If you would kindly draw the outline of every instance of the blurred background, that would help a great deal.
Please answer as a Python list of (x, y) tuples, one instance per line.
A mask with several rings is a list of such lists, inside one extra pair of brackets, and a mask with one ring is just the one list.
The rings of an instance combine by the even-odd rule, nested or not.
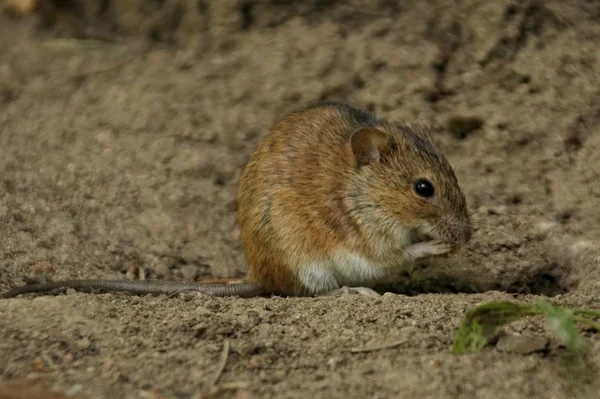
[[(598, 303), (600, 232), (600, 1), (520, 0), (338, 1), (222, 0), (0, 0), (0, 291), (13, 286), (27, 276), (46, 275), (52, 278), (153, 278), (194, 281), (209, 277), (243, 276), (245, 272), (235, 212), (237, 181), (250, 153), (280, 117), (314, 101), (334, 100), (354, 103), (390, 120), (427, 124), (434, 139), (454, 166), (477, 227), (472, 242), (461, 254), (415, 272), (411, 280), (389, 288), (405, 294), (489, 292), (483, 295), (387, 297), (375, 307), (365, 299), (341, 299), (333, 307), (322, 301), (255, 301), (158, 302), (79, 295), (2, 302), (0, 355), (12, 359), (9, 367), (0, 364), (0, 378), (9, 378), (58, 366), (63, 383), (94, 384), (96, 398), (109, 391), (110, 380), (135, 391), (158, 384), (173, 394), (207, 383), (206, 371), (216, 367), (223, 336), (236, 336), (233, 374), (251, 381), (256, 392), (269, 395), (281, 380), (290, 397), (329, 392), (378, 397), (365, 381), (373, 381), (381, 397), (440, 395), (445, 398), (489, 388), (488, 397), (568, 397), (552, 362), (541, 357), (514, 358), (489, 352), (473, 360), (457, 360), (446, 352), (458, 318), (467, 307), (498, 293), (558, 295), (581, 306)], [(389, 338), (406, 327), (419, 336), (408, 350), (345, 359), (336, 375), (337, 349)], [(150, 352), (141, 369), (135, 357)], [(85, 370), (94, 371), (93, 383)]]

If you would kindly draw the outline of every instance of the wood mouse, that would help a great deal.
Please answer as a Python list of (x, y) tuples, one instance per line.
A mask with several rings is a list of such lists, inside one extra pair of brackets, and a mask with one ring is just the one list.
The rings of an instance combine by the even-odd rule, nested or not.
[(247, 278), (206, 280), (196, 283), (182, 283), (158, 280), (137, 281), (127, 280), (67, 280), (21, 286), (0, 295), (5, 298), (25, 293), (54, 291), (58, 289), (74, 288), (80, 291), (122, 291), (136, 294), (165, 293), (192, 290), (216, 296), (234, 296), (249, 297), (270, 294), (289, 296), (308, 296), (347, 292), (378, 295), (371, 289), (376, 284), (392, 282), (407, 275), (418, 259), (447, 255), (462, 248), (472, 237), (472, 226), (465, 198), (451, 165), (434, 144), (428, 132), (422, 127), (384, 121), (374, 114), (344, 103), (320, 103), (290, 113), (277, 123), (252, 154), (239, 180), (237, 211), (242, 247), (248, 269)]

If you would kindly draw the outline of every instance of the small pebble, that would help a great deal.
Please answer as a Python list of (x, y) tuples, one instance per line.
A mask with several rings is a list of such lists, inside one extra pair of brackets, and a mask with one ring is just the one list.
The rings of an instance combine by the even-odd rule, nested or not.
[(90, 347), (91, 343), (91, 341), (87, 338), (83, 338), (76, 341), (75, 344), (76, 347), (81, 350), (84, 350)]
[(525, 355), (537, 352), (540, 352), (545, 350), (549, 342), (547, 338), (539, 336), (517, 335), (504, 335), (499, 340), (496, 346), (500, 351), (505, 352), (516, 353)]
[(413, 324), (413, 325), (401, 328), (401, 331), (403, 335), (412, 335), (420, 331), (420, 328), (417, 326)]
[(555, 222), (551, 221), (541, 221), (535, 225), (534, 230), (535, 235), (539, 237), (544, 237), (558, 226), (559, 225)]
[(65, 392), (66, 396), (73, 396), (80, 393), (83, 389), (83, 386), (80, 384), (75, 384), (72, 386)]
[(595, 250), (599, 250), (600, 248), (600, 243), (596, 244), (590, 241), (586, 240), (579, 240), (571, 245), (569, 249), (570, 249), (571, 253), (576, 256), (591, 252)]
[(109, 144), (113, 142), (114, 140), (114, 134), (112, 131), (108, 130), (103, 130), (99, 132), (94, 137), (97, 142), (103, 144)]

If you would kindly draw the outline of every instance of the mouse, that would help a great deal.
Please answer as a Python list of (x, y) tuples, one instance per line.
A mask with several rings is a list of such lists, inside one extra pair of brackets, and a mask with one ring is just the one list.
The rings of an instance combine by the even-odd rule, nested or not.
[(158, 280), (64, 280), (27, 284), (3, 293), (0, 297), (7, 298), (26, 293), (52, 292), (68, 288), (90, 292), (125, 292), (135, 294), (171, 294), (183, 291), (196, 291), (215, 296), (253, 297), (267, 295), (294, 296), (316, 296), (349, 293), (380, 295), (372, 289), (379, 284), (388, 284), (406, 277), (420, 260), (451, 255), (462, 249), (472, 238), (473, 228), (465, 197), (454, 171), (448, 160), (435, 144), (428, 129), (422, 126), (403, 122), (390, 122), (354, 105), (340, 102), (311, 104), (286, 115), (276, 123), (251, 154), (239, 178), (237, 200), (237, 213), (242, 251), (248, 272), (245, 278), (217, 279), (195, 282), (178, 282)]

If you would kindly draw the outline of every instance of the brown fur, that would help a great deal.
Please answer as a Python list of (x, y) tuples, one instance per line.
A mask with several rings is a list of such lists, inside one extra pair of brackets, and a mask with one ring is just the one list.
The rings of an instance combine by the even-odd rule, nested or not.
[[(301, 295), (306, 293), (297, 276), (298, 269), (309, 262), (330, 258), (335, 249), (347, 249), (384, 264), (401, 260), (403, 248), (398, 248), (396, 254), (385, 253), (371, 244), (375, 241), (386, 243), (382, 248), (394, 248), (393, 228), (398, 225), (408, 228), (419, 228), (425, 223), (431, 223), (438, 239), (460, 245), (470, 239), (471, 229), (464, 198), (452, 169), (425, 131), (405, 125), (394, 125), (379, 120), (373, 115), (344, 104), (325, 104), (306, 108), (289, 115), (279, 122), (251, 156), (239, 182), (238, 213), (243, 248), (249, 268), (249, 280), (262, 285), (266, 291), (280, 294)], [(414, 179), (427, 177), (436, 187), (436, 196), (433, 200), (420, 198), (413, 192)]]

